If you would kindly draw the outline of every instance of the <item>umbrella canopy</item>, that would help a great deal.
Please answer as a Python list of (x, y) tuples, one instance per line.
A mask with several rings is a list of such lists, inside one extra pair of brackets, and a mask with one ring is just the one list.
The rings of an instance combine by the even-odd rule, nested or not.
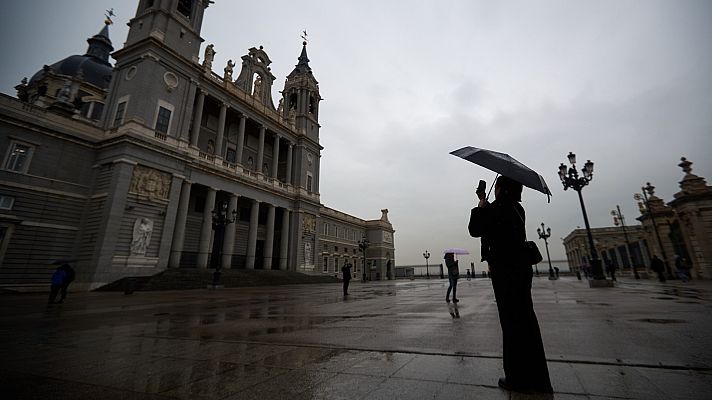
[(451, 152), (451, 154), (479, 165), (501, 175), (506, 176), (520, 183), (525, 186), (546, 194), (548, 199), (552, 195), (543, 177), (536, 172), (507, 154), (468, 146)]
[(468, 250), (460, 248), (449, 248), (444, 250), (443, 254), (452, 253), (458, 255), (466, 255), (470, 254)]

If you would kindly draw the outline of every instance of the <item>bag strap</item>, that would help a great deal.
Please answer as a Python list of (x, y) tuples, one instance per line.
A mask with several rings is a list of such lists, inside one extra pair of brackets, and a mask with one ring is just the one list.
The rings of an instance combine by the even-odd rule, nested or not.
[(524, 228), (525, 234), (525, 242), (527, 241), (526, 228), (524, 219), (521, 214), (518, 210), (514, 204), (512, 206), (515, 211), (515, 212), (519, 217), (522, 222)]

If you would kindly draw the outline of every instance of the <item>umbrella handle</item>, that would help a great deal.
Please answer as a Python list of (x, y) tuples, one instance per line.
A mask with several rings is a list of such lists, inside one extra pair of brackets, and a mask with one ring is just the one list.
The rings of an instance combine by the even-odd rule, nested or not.
[(499, 173), (497, 173), (490, 188), (488, 192), (485, 200), (488, 200), (491, 192), (495, 185), (496, 181), (499, 176)]

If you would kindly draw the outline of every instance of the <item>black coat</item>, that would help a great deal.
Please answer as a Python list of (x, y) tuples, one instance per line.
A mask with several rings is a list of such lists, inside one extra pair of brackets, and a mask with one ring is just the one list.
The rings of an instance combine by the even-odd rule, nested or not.
[(477, 207), (472, 209), (468, 227), (471, 237), (482, 237), (482, 246), (481, 251), (483, 260), (487, 261), (492, 266), (520, 266), (526, 263), (522, 249), (526, 240), (525, 225), (525, 213), (523, 208), (518, 202), (502, 200), (496, 200), (484, 207)]

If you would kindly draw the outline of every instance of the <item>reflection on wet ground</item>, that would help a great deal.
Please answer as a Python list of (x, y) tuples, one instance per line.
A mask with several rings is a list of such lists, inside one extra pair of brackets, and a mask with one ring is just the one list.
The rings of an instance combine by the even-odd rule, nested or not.
[[(510, 395), (495, 385), (502, 373), (499, 322), (489, 280), (472, 280), (459, 285), (460, 304), (443, 302), (447, 282), (434, 279), (427, 282), (352, 283), (349, 298), (342, 298), (339, 284), (133, 294), (129, 296), (112, 293), (72, 293), (66, 304), (49, 308), (44, 307), (45, 295), (0, 296), (0, 387), (23, 398), (250, 399), (393, 399), (534, 398)], [(712, 285), (689, 287), (624, 281), (617, 289), (591, 290), (580, 281), (563, 279), (556, 281), (534, 280), (533, 296), (543, 335), (557, 399), (586, 399), (592, 396), (639, 399), (703, 398), (701, 388), (712, 385), (712, 353), (707, 338), (712, 324), (707, 316), (712, 304)], [(694, 295), (694, 302), (660, 300), (654, 297), (689, 298)]]

